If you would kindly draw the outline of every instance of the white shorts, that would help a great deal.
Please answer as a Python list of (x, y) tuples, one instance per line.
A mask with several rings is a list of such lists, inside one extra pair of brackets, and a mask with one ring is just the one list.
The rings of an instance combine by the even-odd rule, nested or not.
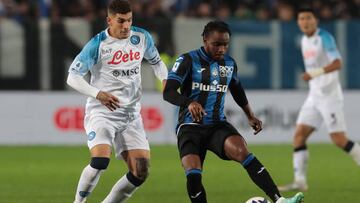
[(310, 97), (308, 97), (303, 105), (300, 110), (297, 121), (297, 124), (303, 124), (314, 127), (314, 128), (318, 129), (323, 121), (324, 121), (326, 128), (329, 133), (340, 132), (345, 132), (346, 130), (345, 118), (343, 108), (343, 102), (338, 100), (328, 101), (324, 100), (316, 102)]
[(99, 144), (107, 144), (114, 147), (114, 151), (116, 159), (122, 159), (121, 153), (124, 151), (136, 149), (141, 149), (150, 151), (148, 140), (146, 134), (144, 130), (142, 119), (140, 115), (126, 115), (122, 114), (121, 116), (92, 115), (86, 115), (85, 117), (84, 124), (88, 140), (87, 142), (89, 149)]

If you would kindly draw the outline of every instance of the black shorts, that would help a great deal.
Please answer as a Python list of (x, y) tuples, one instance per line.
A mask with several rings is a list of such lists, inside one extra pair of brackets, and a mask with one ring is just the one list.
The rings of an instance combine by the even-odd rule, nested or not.
[(228, 122), (220, 122), (215, 124), (209, 125), (184, 125), (180, 127), (178, 134), (178, 148), (180, 155), (180, 159), (186, 155), (190, 154), (194, 154), (199, 155), (202, 163), (205, 159), (206, 154), (207, 150), (209, 150), (216, 154), (218, 157), (224, 160), (231, 160), (225, 155), (224, 148), (224, 143), (227, 137), (234, 135), (241, 136), (237, 130)]

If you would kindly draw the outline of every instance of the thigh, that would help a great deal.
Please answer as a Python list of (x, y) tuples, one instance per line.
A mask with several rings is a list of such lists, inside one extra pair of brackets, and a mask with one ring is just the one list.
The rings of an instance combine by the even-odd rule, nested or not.
[(318, 129), (320, 126), (322, 122), (322, 117), (319, 110), (316, 107), (314, 103), (311, 99), (307, 99), (301, 108), (297, 119), (297, 125), (304, 125), (312, 127)]
[(343, 102), (341, 101), (332, 101), (328, 102), (324, 102), (324, 104), (319, 105), (319, 108), (325, 124), (329, 133), (344, 132), (346, 131), (345, 116), (344, 117), (343, 106)]
[(227, 122), (223, 122), (214, 126), (212, 130), (211, 128), (209, 133), (210, 135), (208, 139), (207, 148), (208, 149), (214, 153), (220, 158), (224, 160), (231, 160), (231, 158), (226, 155), (224, 148), (225, 141), (228, 137), (233, 136), (239, 137), (243, 140), (241, 135), (238, 132), (231, 124)]
[(206, 143), (204, 139), (203, 140), (205, 131), (202, 127), (194, 125), (184, 125), (179, 129), (177, 142), (179, 154), (181, 159), (186, 156), (189, 155), (196, 155), (200, 158), (201, 162), (202, 164), (204, 160), (206, 155)]
[(124, 158), (120, 155), (123, 151), (136, 150), (141, 150), (150, 151), (150, 149), (148, 139), (144, 130), (143, 124), (141, 116), (139, 116), (132, 121), (128, 123), (122, 124), (125, 126), (121, 126), (119, 131), (116, 133), (113, 144), (114, 146), (115, 154), (116, 158), (120, 159)]
[(115, 128), (111, 121), (106, 118), (98, 116), (94, 117), (89, 116), (91, 117), (86, 118), (85, 123), (85, 128), (87, 136), (87, 142), (88, 146), (91, 151), (92, 155), (97, 155), (105, 153), (105, 151), (109, 151), (108, 148), (112, 149), (111, 148), (113, 139), (114, 139), (115, 133)]

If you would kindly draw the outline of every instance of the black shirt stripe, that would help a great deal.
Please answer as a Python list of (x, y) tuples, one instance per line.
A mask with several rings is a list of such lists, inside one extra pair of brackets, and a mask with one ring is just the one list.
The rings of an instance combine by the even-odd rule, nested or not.
[[(203, 58), (199, 52), (197, 52), (198, 56), (201, 66), (200, 68), (205, 68), (205, 69), (202, 73), (201, 83), (204, 85), (210, 85), (210, 63)], [(204, 109), (208, 99), (209, 92), (207, 91), (200, 91), (200, 94), (198, 98), (198, 103), (201, 104)], [(204, 122), (201, 119), (200, 123)]]
[[(219, 110), (221, 106), (222, 96), (223, 98), (224, 92), (217, 92), (216, 101), (213, 110), (213, 119), (215, 122), (220, 120), (220, 114), (219, 116), (220, 111)], [(226, 61), (222, 60), (218, 62), (218, 66), (217, 67), (219, 68), (218, 70), (220, 81), (219, 79), (219, 84), (222, 85), (226, 85), (227, 83), (227, 78), (226, 74), (225, 77), (222, 77), (220, 71), (221, 71), (219, 65), (220, 66), (225, 66), (225, 62)]]

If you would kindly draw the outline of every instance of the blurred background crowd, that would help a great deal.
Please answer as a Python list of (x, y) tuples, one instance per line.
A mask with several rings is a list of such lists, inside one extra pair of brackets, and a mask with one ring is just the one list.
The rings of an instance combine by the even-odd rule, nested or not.
[[(360, 18), (360, 0), (304, 0), (300, 1), (284, 0), (188, 0), (131, 0), (135, 17), (142, 18), (151, 18), (155, 17), (168, 18), (193, 17), (197, 18), (212, 17), (216, 17), (220, 19), (265, 20), (277, 19), (283, 21), (289, 21), (294, 20), (297, 8), (305, 4), (312, 6), (317, 12), (321, 20), (345, 19)], [(106, 17), (106, 7), (108, 0), (0, 0), (0, 18), (11, 18), (21, 22), (26, 18), (33, 18), (50, 17), (54, 18), (61, 17), (82, 17), (89, 20), (100, 17)]]

